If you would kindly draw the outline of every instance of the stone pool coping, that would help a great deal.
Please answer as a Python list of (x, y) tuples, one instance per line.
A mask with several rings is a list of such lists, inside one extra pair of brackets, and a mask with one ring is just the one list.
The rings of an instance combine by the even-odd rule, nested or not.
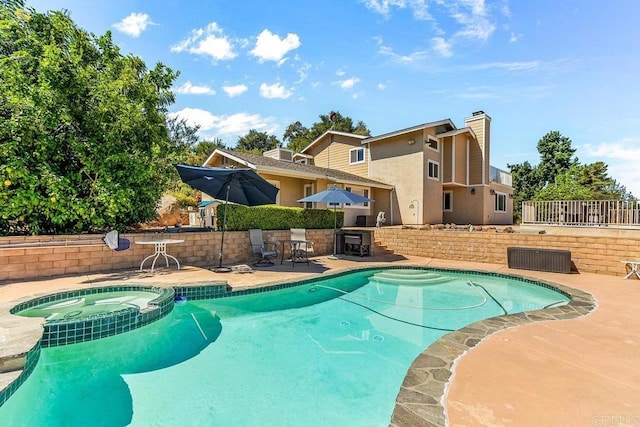
[[(520, 279), (530, 283), (540, 283), (552, 289), (557, 289), (571, 298), (568, 304), (562, 306), (499, 316), (482, 320), (445, 335), (433, 343), (415, 359), (408, 370), (396, 400), (396, 405), (392, 415), (390, 426), (396, 427), (405, 426), (447, 426), (447, 416), (444, 404), (448, 387), (457, 361), (471, 349), (496, 332), (536, 322), (573, 319), (587, 315), (597, 307), (597, 303), (593, 296), (586, 292), (557, 283), (509, 273), (493, 273), (481, 270), (481, 274)], [(455, 271), (477, 272), (460, 268)]]

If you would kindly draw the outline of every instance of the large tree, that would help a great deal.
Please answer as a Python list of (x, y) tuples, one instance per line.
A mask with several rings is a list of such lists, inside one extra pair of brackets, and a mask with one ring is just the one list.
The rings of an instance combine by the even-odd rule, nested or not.
[(319, 116), (320, 121), (316, 122), (309, 128), (304, 127), (298, 120), (287, 127), (283, 136), (283, 140), (288, 142), (287, 148), (299, 153), (317, 138), (330, 129), (337, 131), (367, 136), (370, 136), (370, 132), (364, 122), (359, 120), (355, 127), (351, 118), (343, 116), (338, 112), (331, 112), (328, 114)]
[(15, 1), (0, 5), (0, 198), (0, 234), (21, 231), (33, 234), (93, 231), (124, 227), (155, 218), (156, 205), (168, 179), (175, 177), (171, 162), (179, 156), (180, 147), (173, 145), (168, 134), (166, 118), (167, 108), (174, 100), (170, 87), (178, 74), (160, 63), (150, 70), (141, 59), (132, 55), (123, 56), (113, 43), (110, 32), (98, 37), (78, 28), (66, 12), (40, 13), (15, 7)]
[(540, 155), (540, 162), (537, 168), (538, 177), (542, 183), (550, 184), (554, 182), (557, 175), (567, 172), (570, 168), (579, 164), (578, 160), (574, 155), (576, 149), (573, 148), (571, 140), (557, 131), (551, 131), (542, 137), (537, 144), (537, 148)]
[(238, 140), (236, 148), (240, 151), (261, 155), (264, 152), (276, 148), (280, 145), (280, 142), (275, 135), (269, 135), (265, 132), (261, 132), (251, 129), (248, 134), (241, 137)]

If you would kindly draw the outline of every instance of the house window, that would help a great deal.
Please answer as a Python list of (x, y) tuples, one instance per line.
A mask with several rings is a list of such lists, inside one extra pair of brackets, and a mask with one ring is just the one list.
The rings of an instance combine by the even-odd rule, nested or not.
[(507, 211), (507, 195), (504, 193), (500, 193), (496, 192), (495, 197), (494, 204), (494, 208), (495, 212), (503, 212), (503, 213)]
[(349, 152), (350, 159), (349, 160), (349, 164), (356, 164), (363, 163), (365, 160), (365, 152), (364, 148), (354, 148), (356, 149), (351, 149)]
[(430, 179), (439, 180), (439, 163), (435, 161), (431, 160), (428, 160), (428, 176)]
[[(369, 198), (369, 191), (368, 189), (364, 189), (363, 192), (363, 196), (367, 198)], [(364, 201), (363, 206), (367, 207), (369, 206), (369, 202), (365, 202)]]
[(453, 193), (450, 191), (446, 191), (444, 192), (443, 193), (443, 211), (448, 212), (452, 212), (453, 210), (453, 204), (452, 206), (453, 200)]
[(429, 135), (428, 135), (426, 143), (428, 148), (435, 151), (439, 151), (439, 146), (438, 139), (433, 136)]
[[(352, 188), (350, 187), (345, 187), (345, 190), (349, 192), (352, 192)], [(351, 206), (351, 203), (344, 203), (344, 206)]]
[[(311, 184), (306, 184), (304, 187), (304, 197), (312, 196), (313, 192), (313, 185)], [(313, 202), (305, 202), (304, 204), (304, 208), (307, 209), (312, 209), (313, 207)]]

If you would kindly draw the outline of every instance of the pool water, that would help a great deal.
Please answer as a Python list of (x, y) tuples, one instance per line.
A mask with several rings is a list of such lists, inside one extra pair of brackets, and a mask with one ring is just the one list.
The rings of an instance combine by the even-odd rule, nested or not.
[(508, 278), (445, 272), (439, 280), (433, 276), (408, 279), (400, 286), (384, 275), (374, 278), (372, 271), (363, 271), (282, 290), (244, 296), (193, 302), (176, 306), (170, 315), (154, 323), (134, 331), (96, 341), (44, 349), (32, 375), (0, 409), (0, 420), (8, 425), (52, 426), (72, 425), (119, 426), (179, 425), (184, 426), (388, 426), (399, 388), (412, 361), (433, 342), (448, 332), (485, 318), (566, 303), (568, 298), (552, 290)]
[(92, 315), (103, 314), (127, 308), (143, 309), (147, 307), (148, 303), (158, 297), (157, 293), (141, 291), (113, 291), (109, 292), (91, 294), (53, 301), (41, 304), (19, 312), (18, 315), (29, 317), (43, 317), (49, 320), (65, 320), (83, 317)]

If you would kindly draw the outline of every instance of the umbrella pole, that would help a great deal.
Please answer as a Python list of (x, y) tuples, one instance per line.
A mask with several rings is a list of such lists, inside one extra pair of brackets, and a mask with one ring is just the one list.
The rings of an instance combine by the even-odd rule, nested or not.
[(338, 255), (337, 254), (337, 234), (336, 236), (337, 230), (337, 215), (336, 206), (334, 203), (334, 223), (333, 244), (333, 255), (332, 255), (327, 258), (334, 259), (339, 259)]
[(230, 272), (231, 270), (230, 268), (222, 266), (223, 257), (224, 239), (226, 228), (226, 224), (227, 208), (230, 189), (231, 184), (230, 183), (227, 185), (227, 189), (224, 209), (223, 220), (223, 226), (221, 240), (221, 244), (219, 256), (219, 263), (218, 267), (214, 268), (214, 272)]

